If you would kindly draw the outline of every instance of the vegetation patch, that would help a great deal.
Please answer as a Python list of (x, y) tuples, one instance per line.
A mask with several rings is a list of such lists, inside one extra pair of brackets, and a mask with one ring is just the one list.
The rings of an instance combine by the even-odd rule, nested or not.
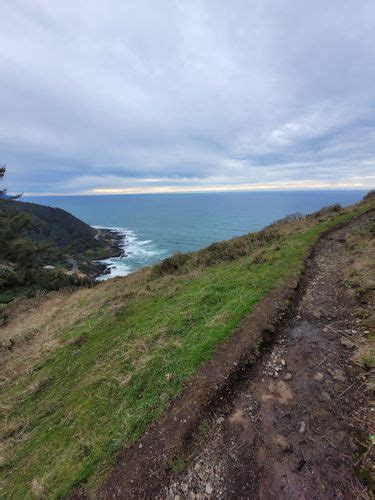
[[(375, 485), (373, 473), (373, 468), (375, 448), (375, 440), (373, 424), (373, 416), (370, 406), (373, 396), (375, 385), (375, 311), (374, 307), (375, 299), (375, 222), (373, 218), (364, 226), (351, 234), (347, 241), (347, 247), (350, 258), (350, 263), (345, 272), (346, 283), (357, 300), (358, 306), (356, 312), (359, 334), (356, 340), (356, 349), (353, 355), (353, 361), (365, 370), (366, 376), (359, 390), (361, 404), (358, 409), (357, 418), (353, 419), (354, 439), (358, 448), (355, 458), (356, 469), (360, 478), (368, 487), (370, 492), (375, 492)], [(367, 195), (367, 200), (372, 199)]]

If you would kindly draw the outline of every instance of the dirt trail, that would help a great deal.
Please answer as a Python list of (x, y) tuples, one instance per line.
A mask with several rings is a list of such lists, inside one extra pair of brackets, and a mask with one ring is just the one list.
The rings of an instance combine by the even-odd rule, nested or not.
[(186, 469), (175, 477), (154, 496), (161, 498), (223, 498), (300, 499), (359, 498), (363, 487), (352, 474), (354, 445), (350, 438), (350, 420), (356, 411), (355, 391), (358, 372), (350, 363), (349, 351), (355, 339), (357, 324), (353, 312), (354, 304), (341, 279), (340, 273), (346, 264), (345, 237), (349, 232), (365, 223), (371, 215), (368, 214), (325, 237), (317, 246), (314, 256), (308, 261), (305, 276), (305, 282), (296, 311), (288, 325), (277, 335), (277, 341), (227, 397), (221, 407), (217, 407), (209, 417), (207, 436)]

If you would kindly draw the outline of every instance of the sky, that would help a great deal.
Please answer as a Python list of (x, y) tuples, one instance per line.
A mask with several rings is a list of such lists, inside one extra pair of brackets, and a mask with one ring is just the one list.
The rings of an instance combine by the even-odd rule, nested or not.
[(295, 189), (338, 188), (369, 189), (375, 187), (375, 0), (127, 0), (0, 0), (0, 163), (7, 163), (7, 184), (10, 192), (30, 194), (104, 194), (252, 189)]

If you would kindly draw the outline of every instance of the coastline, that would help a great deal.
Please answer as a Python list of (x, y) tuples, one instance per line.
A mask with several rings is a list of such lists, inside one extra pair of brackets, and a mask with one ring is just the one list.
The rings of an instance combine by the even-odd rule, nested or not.
[(91, 261), (92, 272), (90, 277), (96, 281), (102, 277), (108, 276), (111, 272), (111, 267), (109, 263), (104, 261), (113, 258), (125, 256), (125, 236), (124, 232), (113, 228), (107, 228), (93, 227), (97, 232), (95, 239), (101, 242), (103, 246), (101, 249), (99, 254)]
[(94, 277), (98, 281), (102, 281), (110, 278), (121, 277), (125, 276), (140, 268), (151, 265), (165, 258), (170, 254), (164, 249), (158, 248), (151, 239), (140, 239), (137, 233), (131, 229), (120, 227), (111, 227), (101, 228), (96, 226), (95, 229), (102, 231), (102, 237), (107, 238), (110, 243), (110, 249), (104, 256), (96, 257), (95, 265), (100, 266), (101, 272)]

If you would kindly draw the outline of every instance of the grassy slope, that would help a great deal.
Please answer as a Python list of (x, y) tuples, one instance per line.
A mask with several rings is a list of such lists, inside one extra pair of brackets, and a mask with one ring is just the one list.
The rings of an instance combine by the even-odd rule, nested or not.
[(375, 313), (374, 309), (375, 285), (375, 220), (371, 220), (368, 224), (353, 232), (348, 239), (348, 253), (351, 258), (350, 264), (345, 271), (347, 285), (352, 289), (358, 303), (357, 315), (361, 318), (362, 328), (366, 333), (355, 355), (355, 361), (361, 365), (364, 369), (375, 369)]
[(358, 405), (357, 412), (352, 421), (353, 433), (353, 441), (357, 447), (353, 462), (357, 464), (356, 471), (360, 479), (367, 486), (371, 499), (374, 495), (375, 491), (374, 460), (374, 449), (375, 439), (374, 430), (373, 397), (375, 385), (375, 307), (375, 221), (373, 218), (369, 223), (354, 231), (347, 238), (347, 251), (350, 258), (349, 264), (345, 270), (346, 284), (351, 290), (357, 302), (356, 314), (356, 334), (354, 338), (353, 362), (359, 365), (368, 373), (364, 383), (356, 386)]
[[(216, 344), (226, 338), (239, 322), (268, 291), (281, 284), (286, 277), (300, 273), (304, 259), (321, 232), (340, 221), (350, 218), (369, 207), (369, 203), (363, 203), (341, 214), (334, 213), (272, 228), (273, 237), (246, 246), (246, 253), (232, 260), (227, 254), (223, 261), (212, 265), (198, 265), (197, 254), (192, 254), (179, 272), (163, 275), (161, 268), (140, 271), (129, 277), (105, 283), (92, 290), (86, 290), (62, 299), (60, 304), (46, 309), (45, 316), (34, 319), (8, 331), (16, 337), (16, 346), (11, 353), (5, 372), (1, 399), (3, 463), (0, 496), (16, 498), (38, 497), (42, 494), (52, 498), (67, 495), (79, 482), (86, 482), (88, 488), (92, 487), (108, 467), (115, 452), (141, 435), (148, 423), (158, 417), (181, 389), (182, 385), (212, 353)], [(225, 253), (244, 241), (240, 238), (227, 243)]]

